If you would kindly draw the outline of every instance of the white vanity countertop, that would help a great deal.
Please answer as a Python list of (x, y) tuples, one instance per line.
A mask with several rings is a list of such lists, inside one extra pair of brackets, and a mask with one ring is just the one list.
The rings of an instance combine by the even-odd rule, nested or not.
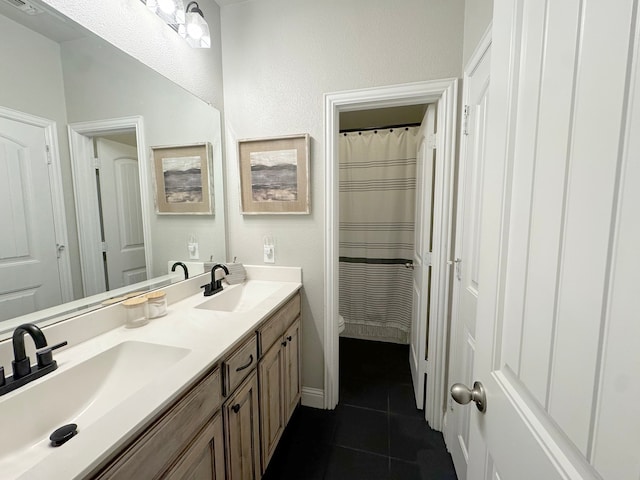
[[(55, 448), (51, 447), (48, 438), (49, 430), (37, 444), (22, 448), (0, 459), (0, 477), (5, 478), (17, 478), (33, 480), (81, 479), (131, 439), (132, 435), (185, 392), (190, 385), (230, 352), (236, 342), (256, 328), (258, 324), (282, 305), (301, 288), (300, 281), (277, 281), (277, 289), (255, 307), (245, 312), (223, 312), (194, 308), (211, 297), (205, 297), (199, 292), (168, 306), (168, 315), (150, 321), (146, 326), (131, 329), (122, 326), (79, 344), (53, 354), (60, 368), (50, 374), (0, 398), (0, 416), (4, 416), (2, 404), (8, 397), (19, 395), (36, 384), (67, 371), (82, 362), (124, 342), (141, 342), (187, 349), (188, 353), (171, 365), (151, 374), (151, 379), (139, 388), (135, 387), (118, 392), (119, 398), (113, 400), (113, 408), (84, 425), (71, 417), (58, 426), (68, 423), (78, 423), (78, 434), (62, 446)], [(61, 396), (74, 395), (73, 386), (67, 391), (56, 392)], [(50, 408), (47, 398), (42, 398), (40, 409)], [(229, 290), (242, 287), (242, 284), (224, 287)], [(262, 282), (266, 280), (253, 280), (249, 282)], [(28, 416), (21, 421), (29, 422)], [(134, 363), (130, 369), (137, 369)], [(11, 431), (4, 434), (11, 436)]]

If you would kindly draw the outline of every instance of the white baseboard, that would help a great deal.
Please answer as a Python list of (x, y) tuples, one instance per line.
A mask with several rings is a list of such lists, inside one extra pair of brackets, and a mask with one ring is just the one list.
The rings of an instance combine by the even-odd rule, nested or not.
[(308, 387), (302, 387), (301, 396), (301, 402), (303, 406), (307, 406), (313, 408), (324, 409), (324, 390)]

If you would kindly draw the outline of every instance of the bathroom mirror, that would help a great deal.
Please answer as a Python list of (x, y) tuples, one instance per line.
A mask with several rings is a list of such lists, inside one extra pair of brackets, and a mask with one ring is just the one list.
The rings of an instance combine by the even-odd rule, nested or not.
[[(51, 322), (93, 309), (130, 292), (158, 287), (183, 278), (181, 270), (169, 276), (168, 261), (188, 259), (195, 243), (200, 261), (226, 261), (224, 202), (220, 115), (219, 111), (49, 7), (34, 3), (38, 11), (25, 11), (0, 0), (0, 61), (4, 68), (0, 80), (0, 193), (0, 218), (4, 226), (0, 239), (0, 338), (7, 338), (19, 322)], [(158, 215), (155, 211), (153, 170), (151, 166), (151, 147), (184, 145), (209, 144), (210, 169), (213, 215)]]

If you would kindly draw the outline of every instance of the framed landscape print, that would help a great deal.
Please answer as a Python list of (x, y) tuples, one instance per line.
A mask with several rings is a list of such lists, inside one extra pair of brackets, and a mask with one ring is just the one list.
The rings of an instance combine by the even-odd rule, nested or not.
[(157, 214), (193, 214), (208, 215), (213, 214), (211, 167), (212, 149), (209, 143), (190, 144), (192, 145), (152, 147), (154, 167), (156, 208)]
[(309, 134), (302, 134), (272, 138), (239, 140), (238, 147), (242, 214), (309, 214)]

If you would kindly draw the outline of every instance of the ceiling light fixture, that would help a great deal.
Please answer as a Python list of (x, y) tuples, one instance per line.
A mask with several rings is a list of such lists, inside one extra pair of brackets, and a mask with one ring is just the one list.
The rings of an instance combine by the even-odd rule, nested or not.
[(209, 27), (204, 18), (203, 12), (195, 1), (190, 1), (187, 6), (184, 17), (185, 19), (184, 23), (179, 25), (178, 30), (179, 34), (184, 38), (191, 47), (198, 48), (210, 48), (211, 44), (211, 40)]

